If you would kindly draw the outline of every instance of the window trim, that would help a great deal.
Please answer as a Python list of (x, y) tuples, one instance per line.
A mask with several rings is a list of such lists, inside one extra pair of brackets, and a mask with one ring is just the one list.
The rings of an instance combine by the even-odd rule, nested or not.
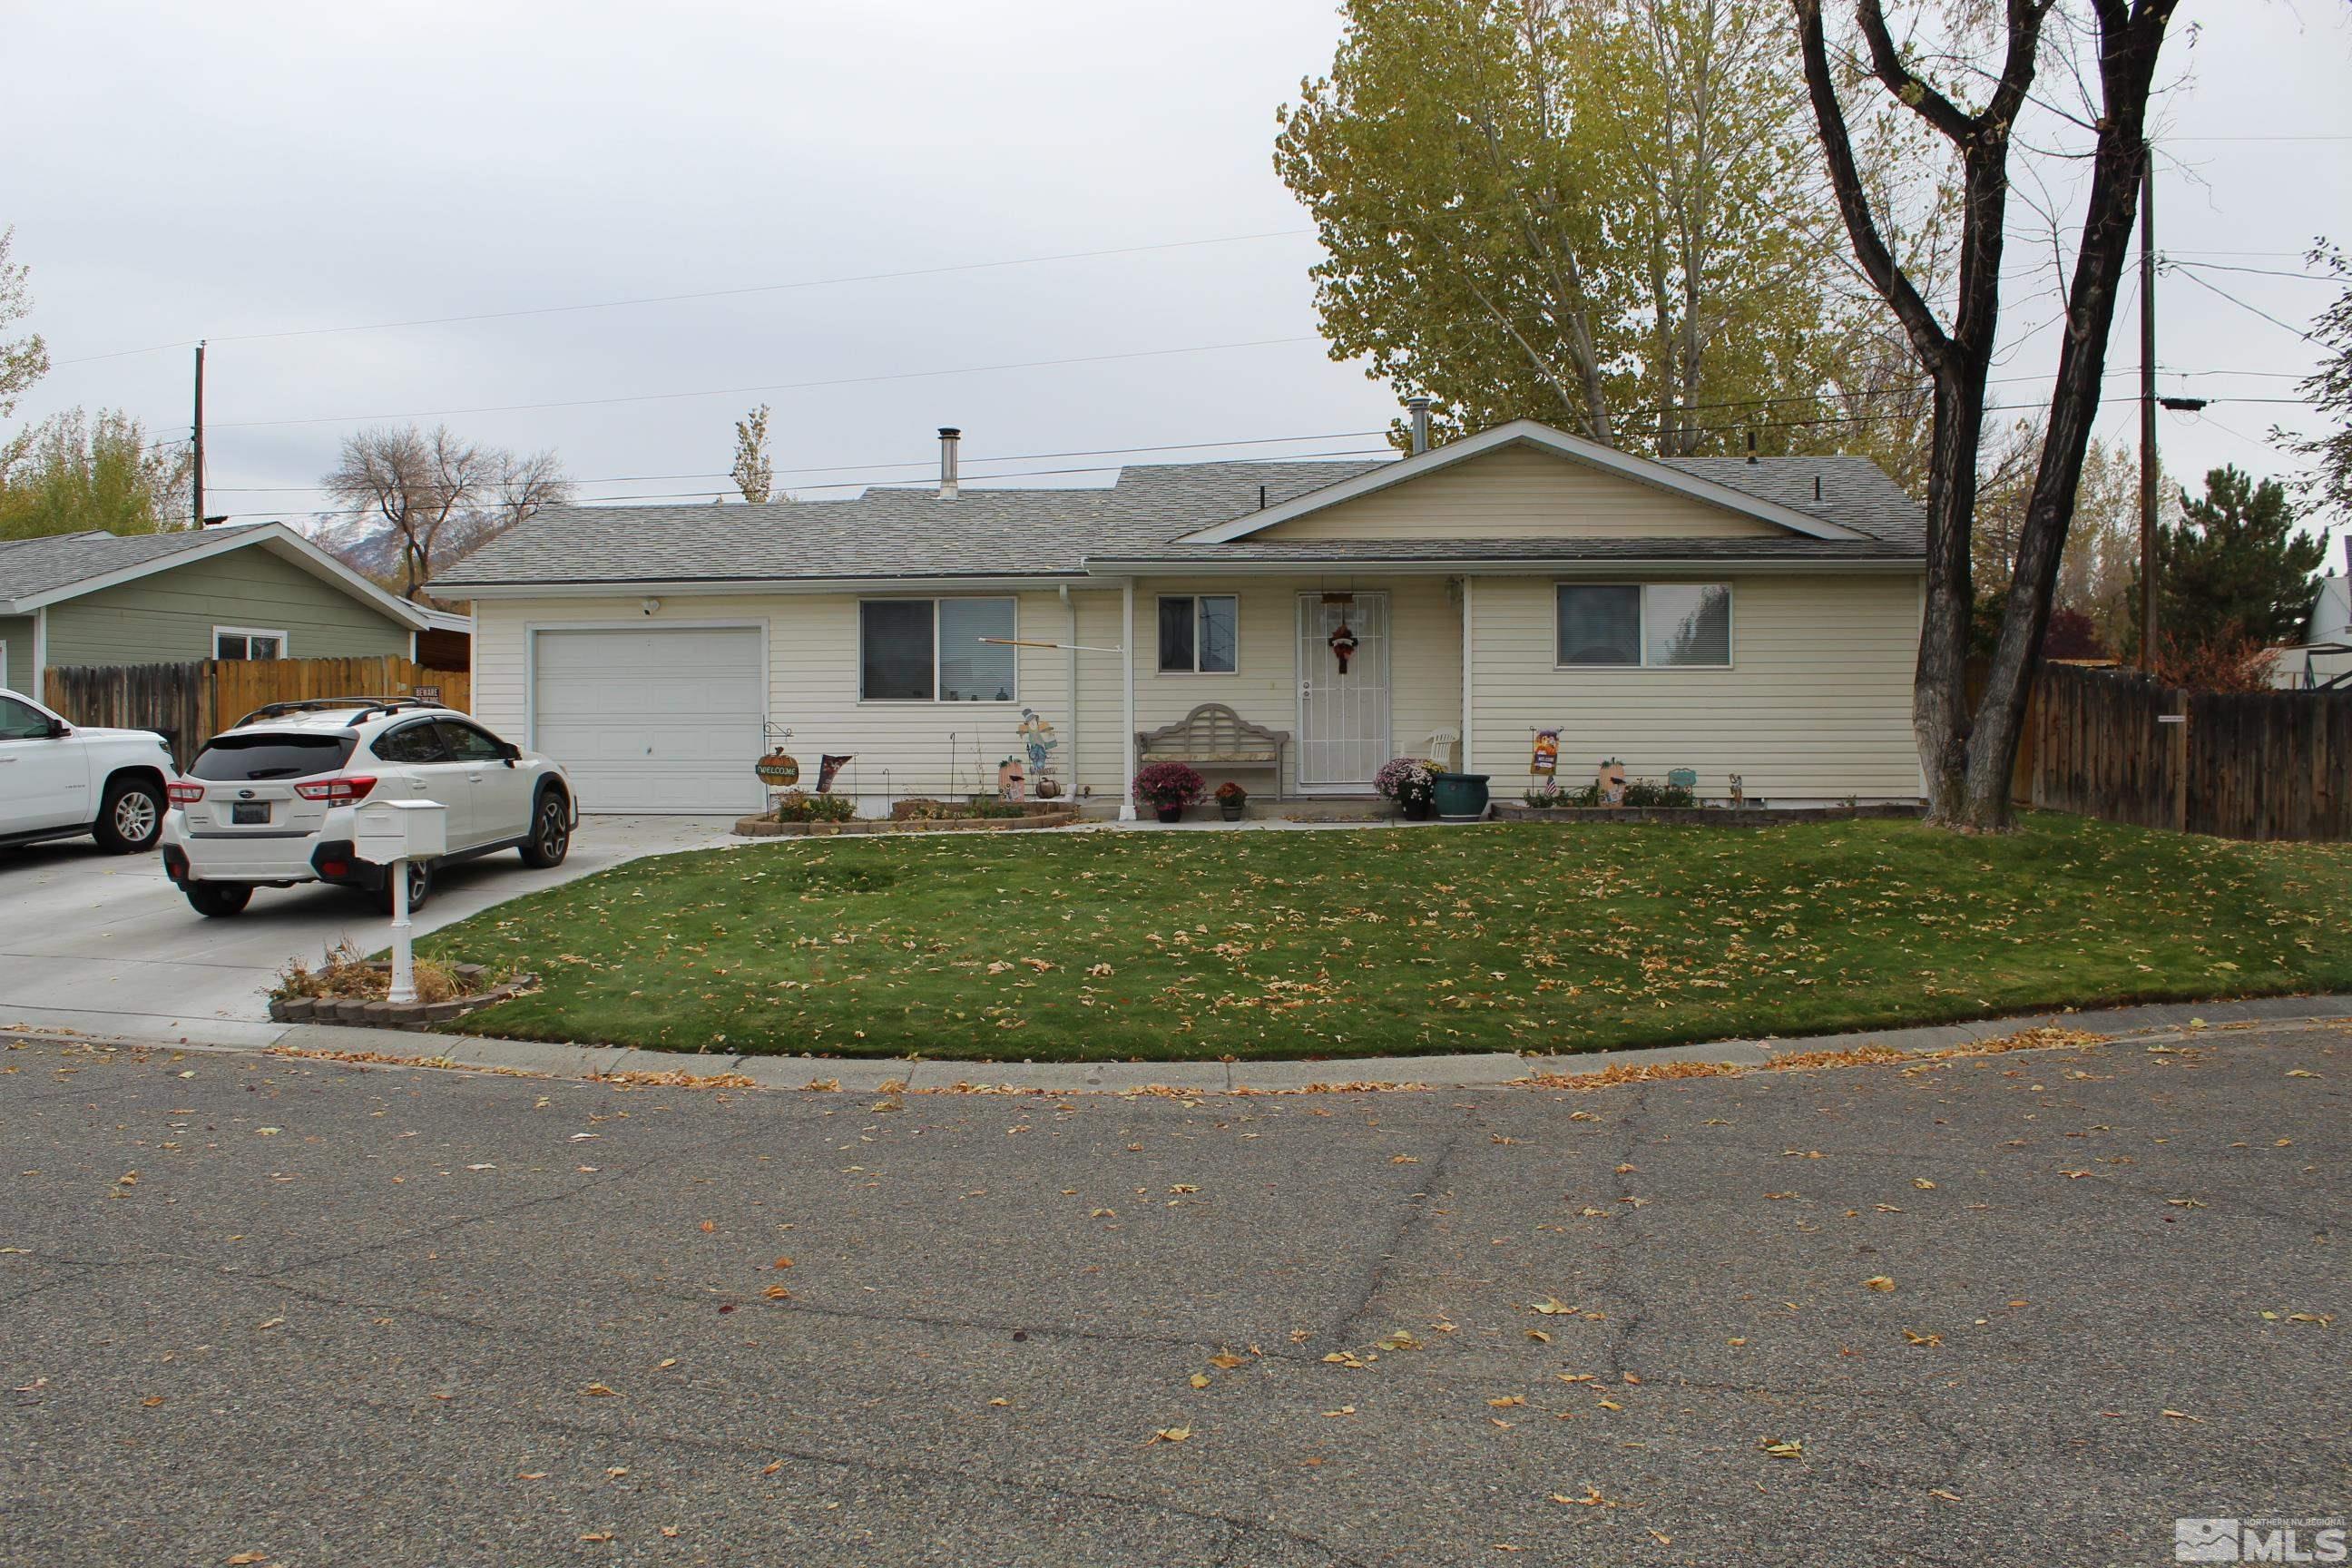
[[(1192, 666), (1170, 668), (1159, 665), (1155, 645), (1154, 671), (1157, 675), (1175, 677), (1196, 676), (1215, 679), (1228, 679), (1239, 676), (1242, 663), (1240, 636), (1242, 625), (1240, 605), (1241, 595), (1237, 593), (1194, 593), (1162, 594), (1155, 595), (1153, 629), (1156, 646), (1159, 607), (1171, 600), (1188, 600), (1194, 605), (1192, 616), (1193, 647)], [(1200, 668), (1201, 647), (1199, 603), (1209, 598), (1230, 599), (1234, 605), (1234, 668), (1227, 670), (1207, 670)]]
[[(273, 637), (277, 639), (278, 651), (275, 657), (278, 661), (290, 658), (290, 641), (286, 631), (281, 629), (220, 625), (215, 625), (211, 631), (211, 659), (221, 660), (220, 640), (225, 636)], [(246, 661), (251, 662), (249, 652)]]
[[(869, 595), (857, 599), (857, 633), (856, 640), (856, 705), (929, 706), (955, 708), (987, 707), (1010, 708), (1020, 705), (1020, 650), (1013, 649), (1012, 692), (1004, 699), (949, 700), (941, 696), (940, 606), (947, 601), (993, 601), (1010, 604), (1013, 611), (1012, 638), (1020, 637), (1020, 596), (1017, 593), (929, 595)], [(931, 668), (933, 693), (929, 698), (868, 698), (864, 689), (865, 658), (863, 631), (866, 606), (870, 604), (905, 604), (926, 603), (931, 606), (932, 662)]]
[[(1553, 580), (1553, 668), (1559, 672), (1598, 673), (1719, 673), (1738, 668), (1738, 585), (1728, 579), (1677, 579), (1573, 578)], [(1727, 595), (1727, 659), (1719, 664), (1656, 664), (1649, 659), (1648, 592), (1652, 587), (1721, 587)], [(1636, 662), (1617, 664), (1562, 662), (1559, 658), (1559, 589), (1567, 587), (1632, 587), (1637, 589), (1637, 648), (1641, 657)]]

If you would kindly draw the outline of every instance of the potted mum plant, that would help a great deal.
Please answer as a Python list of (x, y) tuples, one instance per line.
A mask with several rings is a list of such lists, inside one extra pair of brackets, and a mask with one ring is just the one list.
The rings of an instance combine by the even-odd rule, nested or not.
[(1437, 766), (1423, 758), (1397, 758), (1383, 765), (1375, 775), (1375, 791), (1398, 805), (1401, 815), (1407, 820), (1425, 820), (1431, 816)]
[(1235, 781), (1228, 780), (1219, 785), (1214, 794), (1223, 819), (1226, 821), (1237, 821), (1242, 818), (1247, 797), (1246, 790)]
[(1198, 802), (1203, 795), (1203, 780), (1194, 769), (1182, 763), (1171, 762), (1150, 764), (1136, 773), (1132, 788), (1133, 798), (1139, 806), (1150, 805), (1162, 823), (1171, 824), (1181, 821), (1185, 807)]

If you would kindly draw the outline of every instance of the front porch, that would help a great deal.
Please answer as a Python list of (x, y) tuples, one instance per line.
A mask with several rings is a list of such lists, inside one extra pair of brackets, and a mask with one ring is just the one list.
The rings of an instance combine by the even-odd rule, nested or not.
[[(1464, 623), (1460, 581), (1438, 576), (1332, 576), (1138, 579), (1124, 586), (1121, 605), (1129, 746), (1120, 816), (1132, 818), (1131, 782), (1146, 760), (1185, 760), (1200, 773), (1209, 792), (1230, 779), (1249, 792), (1253, 807), (1286, 816), (1328, 813), (1340, 820), (1362, 820), (1386, 812), (1372, 785), (1380, 766), (1398, 755), (1433, 755), (1452, 765), (1462, 758)], [(1243, 745), (1198, 745), (1199, 760), (1182, 755), (1187, 721), (1203, 703), (1231, 710)], [(1154, 739), (1172, 730), (1172, 745)]]

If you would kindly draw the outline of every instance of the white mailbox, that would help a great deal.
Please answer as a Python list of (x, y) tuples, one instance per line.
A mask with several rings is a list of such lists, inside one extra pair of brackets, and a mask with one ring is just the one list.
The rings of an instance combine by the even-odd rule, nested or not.
[(358, 858), (379, 866), (400, 860), (435, 858), (446, 854), (446, 807), (437, 801), (382, 798), (362, 803), (354, 811), (355, 830), (354, 851)]

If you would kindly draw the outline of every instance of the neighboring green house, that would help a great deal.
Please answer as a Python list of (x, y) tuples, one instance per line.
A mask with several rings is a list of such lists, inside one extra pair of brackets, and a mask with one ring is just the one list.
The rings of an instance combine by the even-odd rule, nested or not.
[(0, 687), (37, 693), (40, 670), (51, 668), (131, 665), (209, 659), (415, 656), (416, 634), (433, 624), (427, 614), (378, 587), (290, 529), (275, 523), (252, 527), (121, 536), (98, 531), (0, 542)]

